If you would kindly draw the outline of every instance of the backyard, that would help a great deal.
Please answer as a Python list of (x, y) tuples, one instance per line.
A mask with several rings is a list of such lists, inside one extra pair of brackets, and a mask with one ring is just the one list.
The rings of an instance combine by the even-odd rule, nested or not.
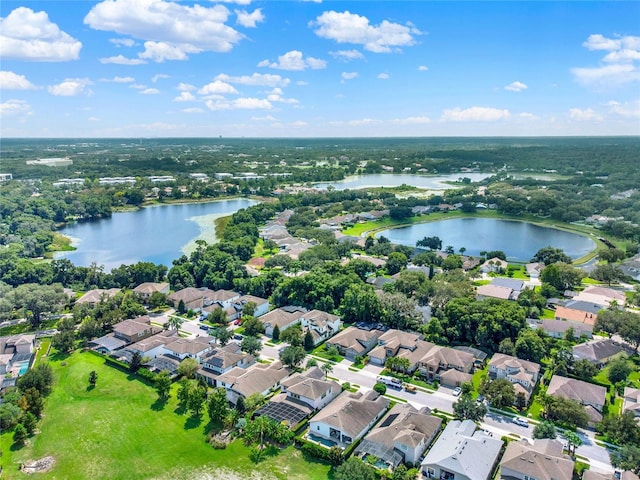
[[(200, 422), (185, 414), (178, 414), (174, 388), (173, 396), (166, 405), (157, 401), (157, 395), (154, 389), (132, 376), (105, 364), (102, 358), (93, 354), (77, 352), (63, 359), (52, 356), (50, 362), (54, 369), (56, 379), (53, 391), (47, 400), (43, 418), (39, 425), (41, 432), (30, 439), (25, 447), (15, 450), (12, 446), (11, 433), (1, 434), (3, 479), (28, 478), (17, 469), (20, 463), (51, 455), (55, 460), (55, 466), (50, 472), (41, 474), (39, 478), (106, 478), (110, 479), (153, 478), (209, 478), (234, 479), (239, 478), (326, 479), (329, 472), (329, 465), (305, 459), (301, 452), (290, 447), (282, 451), (270, 450), (261, 463), (255, 464), (249, 458), (249, 449), (239, 441), (232, 442), (225, 450), (215, 450), (204, 441), (208, 418), (205, 413)], [(93, 369), (98, 373), (97, 383), (94, 389), (89, 388), (88, 377)]]

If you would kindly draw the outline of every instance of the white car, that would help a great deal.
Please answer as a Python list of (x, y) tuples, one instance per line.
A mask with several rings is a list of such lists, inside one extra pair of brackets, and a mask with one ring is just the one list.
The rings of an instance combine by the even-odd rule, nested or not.
[(520, 417), (515, 417), (512, 422), (520, 426), (527, 428), (529, 427), (529, 423), (528, 420)]
[(462, 389), (459, 387), (455, 387), (452, 392), (454, 396), (458, 396), (462, 393)]

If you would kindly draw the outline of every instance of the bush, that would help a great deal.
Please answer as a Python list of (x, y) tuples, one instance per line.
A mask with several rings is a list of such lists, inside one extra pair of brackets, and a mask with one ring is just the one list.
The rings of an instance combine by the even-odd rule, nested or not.
[(386, 385), (382, 383), (379, 382), (374, 385), (373, 390), (381, 395), (383, 395), (386, 393), (387, 389)]
[(350, 390), (351, 386), (350, 382), (345, 382), (343, 383), (342, 383), (341, 387), (343, 391)]
[(153, 384), (156, 380), (157, 376), (157, 374), (146, 369), (142, 368), (142, 369), (138, 370), (137, 375), (143, 379)]

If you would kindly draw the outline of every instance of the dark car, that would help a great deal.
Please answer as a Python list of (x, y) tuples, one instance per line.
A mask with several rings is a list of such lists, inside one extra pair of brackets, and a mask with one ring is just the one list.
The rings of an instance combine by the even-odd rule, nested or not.
[(479, 403), (483, 403), (485, 398), (483, 395), (479, 395), (476, 400)]
[(239, 334), (234, 334), (233, 337), (234, 340), (242, 340), (244, 338), (243, 335)]

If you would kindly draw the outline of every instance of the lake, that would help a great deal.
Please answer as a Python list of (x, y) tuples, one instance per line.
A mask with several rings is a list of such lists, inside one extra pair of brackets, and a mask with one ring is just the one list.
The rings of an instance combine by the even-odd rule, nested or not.
[(55, 258), (67, 258), (77, 265), (88, 266), (93, 262), (104, 266), (106, 271), (124, 264), (133, 264), (143, 260), (171, 267), (173, 260), (185, 253), (190, 253), (195, 247), (195, 241), (201, 239), (211, 243), (216, 241), (214, 219), (232, 214), (240, 209), (254, 205), (258, 202), (245, 199), (231, 199), (204, 203), (173, 204), (141, 208), (135, 211), (114, 213), (111, 218), (95, 221), (72, 224), (62, 229), (60, 233), (71, 238), (73, 246), (77, 247), (76, 251), (56, 253)]
[(412, 174), (376, 174), (352, 176), (348, 176), (343, 180), (327, 183), (321, 183), (314, 185), (318, 188), (326, 188), (332, 185), (336, 190), (357, 189), (379, 187), (395, 187), (403, 185), (409, 185), (420, 189), (439, 190), (451, 189), (456, 187), (443, 182), (456, 181), (461, 178), (465, 177), (470, 179), (474, 182), (480, 181), (493, 175), (489, 173), (456, 173), (452, 174), (431, 176)]
[(589, 237), (565, 231), (524, 222), (489, 218), (457, 218), (413, 225), (379, 232), (376, 237), (383, 235), (393, 243), (415, 247), (417, 241), (425, 237), (437, 236), (442, 240), (443, 248), (451, 244), (457, 253), (461, 247), (467, 248), (464, 255), (479, 256), (481, 251), (502, 250), (510, 261), (528, 262), (540, 248), (550, 246), (561, 249), (573, 259), (584, 256), (596, 248), (595, 242)]

